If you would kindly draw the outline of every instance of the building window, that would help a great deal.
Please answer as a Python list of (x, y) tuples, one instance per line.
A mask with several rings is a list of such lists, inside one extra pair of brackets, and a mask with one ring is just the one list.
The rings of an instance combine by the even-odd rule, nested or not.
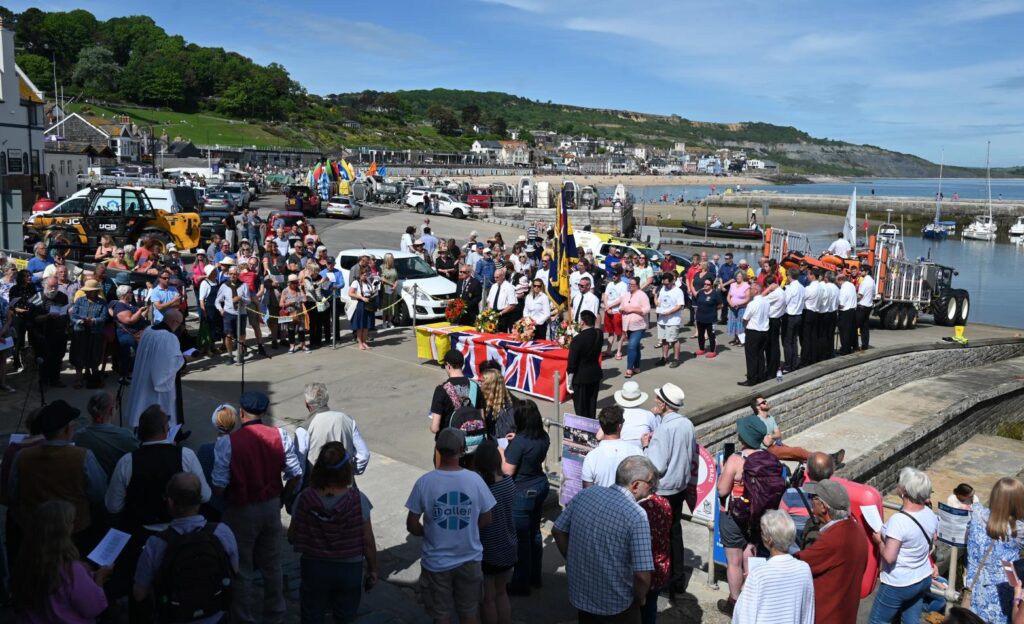
[(28, 152), (22, 152), (22, 162), (21, 171), (30, 175), (32, 172), (30, 168), (30, 160)]
[(40, 153), (39, 150), (32, 150), (31, 155), (31, 161), (32, 167), (31, 172), (33, 175), (37, 175), (41, 173)]

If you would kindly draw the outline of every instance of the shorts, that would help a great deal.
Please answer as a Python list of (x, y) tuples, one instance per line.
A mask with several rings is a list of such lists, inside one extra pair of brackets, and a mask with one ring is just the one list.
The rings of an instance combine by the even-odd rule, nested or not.
[(502, 566), (490, 564), (484, 561), (481, 565), (482, 572), (485, 577), (490, 576), (499, 576), (511, 571), (516, 566), (512, 565)]
[(741, 549), (746, 548), (749, 542), (746, 533), (743, 529), (736, 521), (730, 513), (721, 513), (719, 516), (719, 534), (722, 545), (726, 548), (734, 548)]
[[(237, 323), (238, 316), (237, 315), (225, 312), (223, 315), (223, 323), (224, 333), (231, 338), (236, 338), (239, 330)], [(241, 323), (241, 331), (244, 338), (245, 331), (245, 322), (244, 317)]]
[(262, 315), (254, 309), (250, 307), (246, 307), (246, 314), (249, 324), (254, 327), (259, 326), (262, 322)]
[(419, 583), (420, 595), (428, 614), (436, 620), (450, 618), (453, 612), (461, 616), (476, 617), (483, 595), (483, 576), (480, 561), (470, 561), (452, 569), (442, 572), (432, 572), (422, 568)]
[(678, 342), (679, 332), (679, 325), (669, 325), (657, 324), (657, 330), (658, 340), (670, 343)]
[(623, 332), (622, 323), (622, 316), (619, 312), (613, 314), (606, 312), (604, 316), (604, 332), (608, 335), (621, 336)]

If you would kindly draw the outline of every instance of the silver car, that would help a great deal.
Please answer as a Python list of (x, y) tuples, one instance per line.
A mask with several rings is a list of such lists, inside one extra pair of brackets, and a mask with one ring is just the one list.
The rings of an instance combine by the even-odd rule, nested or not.
[(332, 196), (326, 204), (322, 206), (322, 210), (325, 215), (330, 217), (341, 216), (354, 219), (360, 217), (360, 207), (358, 203), (350, 197), (342, 196)]

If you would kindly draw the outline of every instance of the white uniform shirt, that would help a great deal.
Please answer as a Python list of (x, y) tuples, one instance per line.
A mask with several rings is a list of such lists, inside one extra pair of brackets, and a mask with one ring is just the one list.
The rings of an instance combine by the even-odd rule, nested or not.
[(781, 287), (764, 296), (769, 305), (769, 318), (774, 319), (781, 318), (786, 312), (786, 298), (785, 293)]
[(743, 320), (748, 322), (745, 329), (756, 331), (767, 331), (769, 328), (769, 304), (766, 298), (759, 294), (752, 299), (748, 304), (743, 315)]
[(852, 251), (852, 244), (844, 238), (841, 238), (834, 241), (828, 248), (827, 252), (842, 258), (849, 258)]
[(571, 320), (575, 321), (579, 320), (579, 314), (584, 310), (590, 310), (597, 318), (600, 302), (596, 295), (594, 295), (592, 291), (588, 291), (585, 295), (577, 291), (572, 297), (571, 302)]
[(610, 314), (616, 314), (620, 313), (619, 308), (623, 299), (628, 293), (628, 286), (625, 281), (621, 280), (617, 282), (609, 282), (605, 289), (607, 304), (606, 311)]
[(581, 480), (599, 486), (610, 487), (615, 484), (615, 474), (621, 461), (627, 457), (637, 455), (642, 455), (642, 448), (633, 442), (620, 439), (613, 440), (603, 440), (599, 442), (598, 447), (592, 450), (586, 455), (582, 468)]
[(816, 313), (823, 311), (823, 294), (822, 283), (818, 281), (811, 281), (804, 289), (805, 296), (804, 303), (805, 309)]
[(829, 312), (834, 312), (838, 310), (839, 306), (839, 288), (833, 283), (827, 283), (823, 285), (823, 291), (825, 295), (824, 311)]
[(796, 316), (801, 315), (804, 309), (805, 287), (798, 281), (794, 280), (786, 284), (784, 290), (786, 297), (786, 314)]
[(575, 296), (579, 291), (578, 285), (580, 280), (585, 277), (590, 279), (592, 288), (595, 282), (591, 274), (584, 272), (575, 271), (570, 274), (568, 279), (570, 287), (571, 295)]
[[(515, 293), (515, 289), (510, 282), (506, 280), (500, 284), (495, 283), (490, 287), (486, 301), (486, 305), (499, 312), (510, 305), (516, 305), (518, 302)], [(497, 296), (497, 302), (495, 305), (495, 296)]]
[(857, 290), (851, 281), (845, 281), (839, 290), (839, 306), (841, 310), (852, 310), (856, 308), (857, 304)]
[(532, 319), (537, 324), (545, 323), (550, 319), (551, 311), (550, 299), (544, 291), (536, 295), (532, 292), (525, 297), (523, 315)]
[(858, 291), (859, 298), (858, 305), (872, 307), (874, 303), (876, 285), (871, 275), (865, 275), (860, 284)]

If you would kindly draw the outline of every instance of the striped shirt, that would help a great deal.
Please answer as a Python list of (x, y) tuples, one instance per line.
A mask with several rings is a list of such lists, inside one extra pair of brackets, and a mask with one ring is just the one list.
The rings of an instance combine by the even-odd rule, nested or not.
[(787, 554), (775, 556), (749, 574), (735, 606), (732, 620), (733, 624), (814, 624), (814, 590), (812, 576), (809, 565)]
[(489, 565), (501, 567), (511, 566), (515, 564), (517, 559), (517, 536), (512, 517), (512, 508), (516, 490), (514, 481), (511, 477), (507, 477), (490, 485), (489, 489), (497, 502), (492, 510), (492, 522), (487, 526), (480, 529), (480, 538), (483, 545), (483, 561)]
[(645, 511), (637, 504), (630, 492), (618, 485), (610, 487), (593, 486), (578, 493), (555, 522), (555, 528), (569, 536), (567, 567), (570, 603), (577, 609), (596, 615), (612, 615), (621, 613), (630, 607), (634, 600), (633, 589), (634, 572), (654, 571), (650, 525)]

